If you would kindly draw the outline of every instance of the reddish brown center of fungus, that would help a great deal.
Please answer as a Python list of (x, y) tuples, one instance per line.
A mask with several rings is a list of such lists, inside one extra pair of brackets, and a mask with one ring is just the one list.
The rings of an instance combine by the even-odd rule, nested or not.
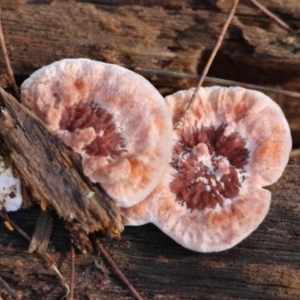
[(246, 164), (249, 156), (249, 151), (245, 148), (246, 142), (238, 133), (224, 134), (227, 124), (221, 124), (215, 131), (214, 126), (197, 128), (197, 126), (192, 126), (182, 131), (180, 140), (176, 144), (173, 149), (173, 157), (171, 165), (178, 171), (170, 185), (171, 190), (176, 194), (177, 200), (183, 203), (185, 202), (188, 208), (192, 209), (203, 210), (206, 208), (215, 208), (218, 203), (222, 207), (226, 199), (232, 199), (238, 195), (241, 183), (245, 178), (245, 172), (243, 168)]
[(61, 130), (66, 130), (70, 132), (73, 132), (77, 129), (93, 128), (98, 136), (84, 149), (88, 155), (97, 156), (119, 156), (125, 149), (125, 142), (121, 135), (117, 130), (112, 115), (104, 109), (99, 107), (93, 102), (89, 103), (82, 101), (77, 105), (68, 106), (64, 108), (59, 125)]

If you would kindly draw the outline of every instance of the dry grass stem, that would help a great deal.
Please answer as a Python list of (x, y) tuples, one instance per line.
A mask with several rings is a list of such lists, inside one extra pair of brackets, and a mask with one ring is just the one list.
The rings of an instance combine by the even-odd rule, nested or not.
[(20, 93), (14, 78), (13, 70), (12, 70), (9, 58), (7, 51), (7, 48), (5, 42), (2, 28), (1, 15), (1, 7), (0, 9), (0, 42), (7, 70), (9, 76), (13, 86), (17, 99), (20, 101)]
[(191, 99), (184, 112), (176, 125), (175, 123), (174, 129), (179, 129), (182, 125), (184, 121), (185, 117), (188, 113), (195, 100), (198, 93), (202, 85), (211, 65), (224, 39), (227, 30), (233, 18), (239, 1), (238, 0), (234, 0), (231, 8), (225, 23), (220, 34), (216, 44), (203, 71), (199, 81)]
[[(64, 286), (67, 292), (65, 296), (65, 297), (69, 294), (70, 290), (68, 284), (67, 284), (65, 279), (58, 269), (55, 261), (52, 257), (52, 256), (47, 253), (42, 253), (38, 251), (37, 251), (44, 259), (50, 263), (50, 267), (56, 274), (60, 280), (62, 285), (63, 286)], [(10, 219), (6, 211), (2, 209), (2, 213), (0, 210), (0, 217), (1, 217), (7, 222), (17, 231), (28, 241), (30, 242), (31, 240), (31, 238), (14, 222)]]
[(13, 228), (28, 241), (29, 241), (30, 243), (31, 239), (26, 233), (26, 232), (21, 229), (15, 222), (10, 219), (6, 211), (7, 210), (2, 209), (2, 212), (0, 212), (0, 217), (1, 217), (7, 222), (11, 225), (12, 229)]
[(255, 0), (249, 0), (263, 12), (276, 22), (281, 26), (286, 29), (290, 31), (292, 31), (292, 30), (287, 23), (286, 23), (270, 11), (264, 6), (257, 1)]
[(97, 246), (101, 253), (105, 258), (112, 268), (113, 270), (119, 277), (122, 281), (127, 287), (133, 296), (138, 300), (143, 300), (143, 299), (126, 277), (118, 267), (111, 257), (105, 249), (98, 239), (94, 238), (94, 240)]
[(69, 300), (74, 300), (74, 292), (75, 274), (75, 253), (74, 248), (71, 244), (70, 257), (71, 262), (70, 279), (70, 291)]
[[(292, 97), (296, 98), (300, 98), (300, 93), (292, 91), (283, 90), (274, 88), (261, 86), (253, 84), (244, 83), (231, 80), (224, 79), (206, 76), (204, 80), (204, 82), (214, 83), (223, 85), (232, 86), (238, 86), (251, 89), (259, 90), (265, 92), (274, 93)], [(135, 68), (136, 73), (137, 72), (141, 72), (152, 73), (167, 76), (175, 77), (188, 78), (192, 79), (199, 80), (200, 76), (198, 75), (191, 74), (180, 72), (169, 71), (156, 69), (146, 68)]]
[(19, 292), (17, 292), (9, 286), (7, 282), (1, 277), (0, 278), (0, 284), (2, 284), (2, 285), (15, 300), (21, 300), (21, 296)]

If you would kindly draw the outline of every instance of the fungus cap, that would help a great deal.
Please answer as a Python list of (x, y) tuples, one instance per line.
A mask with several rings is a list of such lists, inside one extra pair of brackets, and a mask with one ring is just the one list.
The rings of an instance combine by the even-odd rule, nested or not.
[(152, 85), (143, 77), (131, 71), (116, 65), (108, 64), (87, 59), (65, 59), (44, 67), (31, 75), (21, 86), (21, 94), (22, 102), (33, 110), (39, 118), (43, 120), (51, 131), (58, 134), (63, 141), (74, 150), (81, 154), (83, 169), (86, 175), (94, 182), (99, 182), (109, 195), (121, 206), (127, 207), (135, 204), (143, 199), (154, 189), (161, 179), (165, 170), (172, 148), (171, 142), (172, 124), (171, 115), (164, 99)]
[(15, 211), (21, 208), (23, 200), (21, 192), (21, 185), (20, 180), (13, 175), (12, 170), (7, 161), (0, 155), (0, 211), (4, 207), (6, 211)]
[[(281, 175), (288, 161), (291, 145), (291, 137), (288, 124), (279, 106), (267, 96), (259, 92), (236, 87), (225, 88), (217, 87), (201, 88), (195, 102), (185, 120), (181, 130), (173, 130), (173, 146), (172, 159), (160, 184), (145, 200), (130, 208), (122, 209), (123, 220), (125, 225), (139, 225), (152, 222), (173, 239), (183, 246), (192, 250), (202, 252), (222, 251), (232, 247), (249, 235), (264, 219), (268, 211), (271, 199), (271, 192), (261, 187), (274, 183)], [(169, 107), (173, 114), (173, 122), (177, 123), (192, 96), (194, 89), (180, 91), (166, 98)]]

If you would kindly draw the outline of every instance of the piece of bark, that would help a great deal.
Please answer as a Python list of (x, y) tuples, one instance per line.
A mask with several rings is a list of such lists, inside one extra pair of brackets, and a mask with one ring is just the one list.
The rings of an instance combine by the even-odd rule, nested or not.
[(77, 228), (75, 229), (70, 226), (70, 224), (67, 224), (66, 228), (70, 230), (71, 240), (72, 244), (75, 245), (78, 250), (82, 253), (87, 254), (85, 253), (90, 253), (93, 251), (93, 247), (89, 237), (86, 235), (84, 231)]
[(43, 210), (49, 207), (55, 210), (59, 216), (64, 218), (68, 222), (68, 226), (74, 230), (80, 230), (87, 234), (95, 231), (102, 230), (111, 236), (119, 236), (123, 229), (122, 221), (115, 203), (110, 199), (99, 185), (91, 183), (84, 175), (82, 169), (79, 155), (68, 149), (59, 138), (48, 132), (44, 124), (34, 116), (31, 112), (18, 102), (10, 95), (1, 89), (0, 92), (0, 106), (2, 106), (0, 113), (0, 131), (11, 154), (11, 158), (24, 186), (29, 190), (31, 194), (38, 202)]
[(49, 212), (50, 211), (41, 211), (35, 226), (35, 228), (28, 250), (29, 253), (36, 251), (40, 253), (45, 253), (47, 250), (48, 245), (50, 236), (51, 236), (52, 230), (53, 220)]

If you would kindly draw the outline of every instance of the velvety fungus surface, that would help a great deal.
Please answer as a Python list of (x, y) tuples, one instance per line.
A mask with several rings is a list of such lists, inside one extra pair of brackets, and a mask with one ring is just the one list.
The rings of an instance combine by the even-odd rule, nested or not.
[[(257, 228), (267, 214), (271, 199), (271, 193), (263, 187), (271, 184), (278, 180), (287, 164), (291, 147), (291, 138), (289, 126), (279, 106), (272, 100), (262, 93), (237, 87), (225, 88), (217, 87), (201, 88), (195, 102), (185, 120), (181, 129), (173, 131), (173, 148), (171, 160), (163, 179), (157, 187), (145, 200), (134, 206), (126, 209), (122, 209), (123, 220), (125, 225), (138, 225), (152, 222), (177, 242), (185, 247), (195, 251), (204, 252), (221, 251), (232, 247), (241, 241)], [(173, 122), (177, 123), (192, 96), (194, 89), (184, 91), (180, 91), (165, 98), (173, 115)]]
[(167, 166), (172, 147), (171, 141), (172, 127), (171, 115), (164, 99), (152, 85), (143, 77), (131, 71), (116, 65), (108, 64), (87, 59), (65, 59), (44, 67), (31, 75), (21, 86), (21, 94), (22, 102), (29, 107), (45, 122), (49, 129), (55, 133), (70, 147), (82, 156), (82, 163), (85, 174), (94, 182), (99, 182), (109, 195), (121, 206), (127, 207), (135, 204), (147, 197), (160, 181)]

